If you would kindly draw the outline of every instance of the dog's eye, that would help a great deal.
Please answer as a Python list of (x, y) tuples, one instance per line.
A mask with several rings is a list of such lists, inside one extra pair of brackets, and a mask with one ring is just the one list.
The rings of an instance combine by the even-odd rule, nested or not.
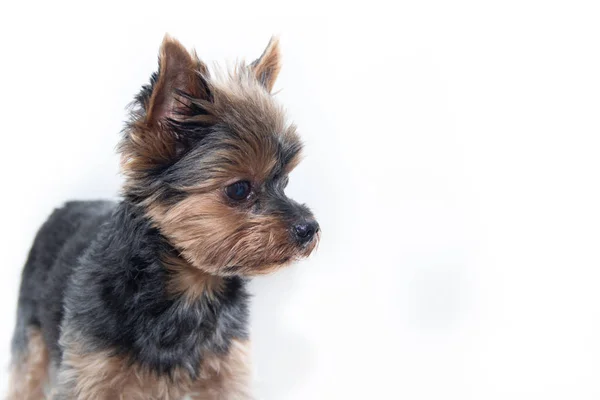
[(250, 182), (246, 181), (239, 181), (230, 185), (226, 188), (226, 192), (227, 196), (233, 200), (239, 201), (246, 199), (250, 195), (251, 191), (251, 186)]

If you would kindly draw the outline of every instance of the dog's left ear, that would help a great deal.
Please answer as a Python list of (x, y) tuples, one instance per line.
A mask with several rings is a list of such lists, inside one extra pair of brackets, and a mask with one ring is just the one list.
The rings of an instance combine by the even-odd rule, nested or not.
[(265, 87), (268, 92), (272, 91), (275, 82), (281, 68), (281, 58), (279, 44), (279, 39), (276, 37), (272, 37), (269, 43), (261, 56), (256, 60), (250, 64), (250, 67), (258, 81)]

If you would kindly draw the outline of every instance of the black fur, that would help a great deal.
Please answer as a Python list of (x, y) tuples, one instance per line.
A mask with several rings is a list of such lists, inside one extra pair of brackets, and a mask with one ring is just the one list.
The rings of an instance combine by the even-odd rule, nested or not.
[(243, 277), (227, 277), (225, 290), (211, 299), (204, 297), (189, 305), (180, 297), (172, 297), (166, 292), (167, 270), (159, 263), (159, 255), (174, 251), (137, 207), (127, 202), (71, 202), (54, 212), (38, 233), (24, 270), (19, 302), (18, 323), (13, 342), (13, 352), (24, 351), (26, 327), (35, 326), (40, 328), (50, 348), (52, 362), (59, 363), (62, 351), (58, 343), (61, 325), (85, 340), (84, 346), (91, 350), (112, 349), (140, 365), (161, 374), (172, 372), (176, 368), (183, 368), (195, 377), (201, 362), (201, 352), (207, 350), (217, 353), (226, 353), (232, 338), (247, 338), (248, 298)]

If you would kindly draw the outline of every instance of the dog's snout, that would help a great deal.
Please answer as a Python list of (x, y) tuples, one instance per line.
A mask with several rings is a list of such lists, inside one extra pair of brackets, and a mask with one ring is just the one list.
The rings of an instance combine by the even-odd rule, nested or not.
[(294, 225), (293, 227), (293, 231), (296, 239), (302, 244), (309, 242), (319, 230), (319, 224), (314, 220), (309, 220), (307, 221), (303, 221)]

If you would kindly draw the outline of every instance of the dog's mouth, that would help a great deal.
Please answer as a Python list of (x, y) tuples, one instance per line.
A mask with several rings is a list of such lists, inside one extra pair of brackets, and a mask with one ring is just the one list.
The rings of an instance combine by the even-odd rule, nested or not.
[(258, 275), (265, 274), (284, 267), (296, 261), (306, 258), (312, 254), (318, 246), (320, 235), (318, 231), (314, 238), (310, 241), (300, 246), (295, 245), (291, 247), (284, 253), (274, 257), (266, 252), (263, 257), (250, 265), (244, 263), (236, 264), (235, 261), (228, 265), (221, 267), (219, 272), (224, 275)]
[(312, 254), (317, 248), (320, 241), (321, 231), (319, 230), (318, 229), (311, 241), (303, 245), (299, 251), (298, 258), (306, 258)]

